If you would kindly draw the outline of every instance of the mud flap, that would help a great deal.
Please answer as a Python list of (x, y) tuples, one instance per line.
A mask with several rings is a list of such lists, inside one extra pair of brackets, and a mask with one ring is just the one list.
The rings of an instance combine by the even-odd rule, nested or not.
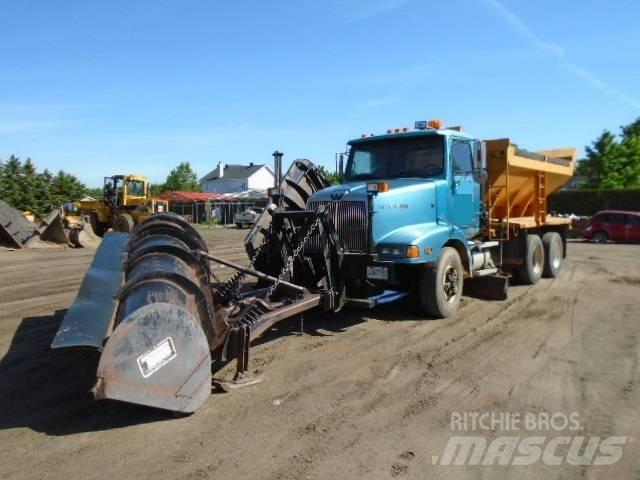
[(107, 398), (179, 412), (192, 413), (204, 403), (211, 393), (211, 358), (207, 339), (197, 319), (186, 309), (178, 305), (166, 303), (153, 303), (139, 308), (119, 323), (105, 345), (97, 371), (98, 381), (94, 390), (96, 399)]

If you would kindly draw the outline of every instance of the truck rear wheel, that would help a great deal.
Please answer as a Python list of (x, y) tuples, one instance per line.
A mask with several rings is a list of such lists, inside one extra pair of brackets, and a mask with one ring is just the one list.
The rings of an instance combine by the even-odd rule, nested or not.
[(445, 318), (454, 314), (458, 309), (462, 295), (464, 270), (458, 253), (453, 247), (443, 247), (435, 266), (426, 268), (422, 271), (420, 279), (420, 299), (423, 310), (430, 316), (437, 318)]
[(553, 278), (557, 277), (562, 267), (563, 253), (563, 244), (561, 236), (556, 232), (548, 232), (543, 235), (542, 240), (544, 248), (545, 257), (543, 273), (543, 276), (549, 278)]
[(526, 238), (526, 248), (523, 257), (523, 265), (519, 267), (517, 271), (518, 277), (523, 284), (532, 285), (539, 281), (543, 272), (545, 259), (545, 255), (543, 243), (539, 235), (533, 234), (528, 234)]
[(130, 214), (121, 214), (116, 217), (114, 224), (114, 230), (118, 232), (129, 233), (133, 230), (134, 226), (134, 222)]

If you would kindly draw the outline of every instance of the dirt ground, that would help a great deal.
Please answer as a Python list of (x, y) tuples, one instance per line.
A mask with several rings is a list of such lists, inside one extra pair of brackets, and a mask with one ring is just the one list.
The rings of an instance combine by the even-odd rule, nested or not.
[[(195, 415), (179, 419), (151, 409), (112, 402), (93, 402), (88, 392), (94, 380), (96, 356), (90, 352), (52, 351), (48, 347), (94, 254), (93, 250), (51, 249), (0, 252), (0, 478), (20, 479), (95, 478), (181, 479), (376, 478), (575, 478), (640, 479), (640, 314), (640, 246), (573, 243), (561, 277), (529, 287), (513, 286), (508, 301), (485, 301), (465, 297), (459, 314), (447, 320), (424, 320), (411, 304), (397, 304), (370, 311), (348, 310), (336, 315), (314, 313), (305, 315), (304, 335), (298, 335), (299, 320), (286, 321), (259, 341), (252, 351), (252, 368), (265, 374), (264, 383), (229, 394), (214, 394)], [(437, 464), (451, 436), (451, 412), (578, 413), (581, 436), (628, 436), (621, 461), (611, 466), (546, 465), (542, 460), (528, 466), (454, 466)], [(246, 262), (241, 240), (245, 232), (218, 229), (204, 233), (211, 250), (233, 260)], [(501, 435), (527, 436), (523, 432), (481, 431), (461, 434), (481, 435), (489, 441)], [(559, 432), (545, 432), (551, 439)]]

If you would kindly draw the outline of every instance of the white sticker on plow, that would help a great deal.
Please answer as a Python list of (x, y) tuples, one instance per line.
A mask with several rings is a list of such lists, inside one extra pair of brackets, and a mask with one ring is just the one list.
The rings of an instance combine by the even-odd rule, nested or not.
[(177, 357), (177, 353), (173, 341), (171, 337), (167, 337), (156, 345), (154, 348), (137, 357), (137, 362), (141, 373), (144, 378), (148, 377), (164, 366), (172, 360)]

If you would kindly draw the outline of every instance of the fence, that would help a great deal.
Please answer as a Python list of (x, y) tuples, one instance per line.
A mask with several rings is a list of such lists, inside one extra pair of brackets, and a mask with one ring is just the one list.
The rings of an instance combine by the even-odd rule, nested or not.
[(601, 210), (627, 210), (636, 211), (640, 210), (640, 189), (608, 189), (597, 190), (586, 189), (582, 190), (562, 190), (552, 194), (549, 198), (549, 211), (554, 211), (558, 213), (581, 215), (592, 215)]
[(263, 206), (265, 202), (253, 200), (247, 201), (210, 201), (182, 202), (169, 202), (169, 210), (183, 216), (193, 223), (208, 223), (214, 221), (224, 225), (233, 223), (234, 215), (250, 208), (261, 205)]

